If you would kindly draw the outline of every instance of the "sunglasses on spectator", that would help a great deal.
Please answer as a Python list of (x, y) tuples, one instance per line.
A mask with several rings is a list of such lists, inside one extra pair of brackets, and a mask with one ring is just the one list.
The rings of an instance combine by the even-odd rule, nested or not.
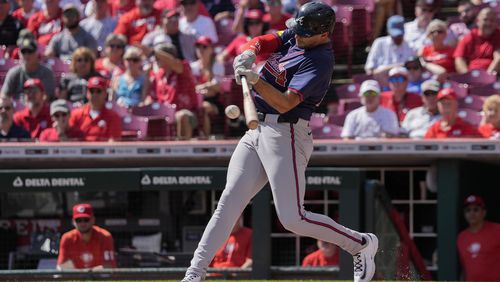
[(478, 212), (482, 209), (481, 208), (476, 206), (477, 207), (467, 207), (465, 208), (465, 212), (467, 213), (472, 211), (473, 212)]
[(429, 32), (431, 33), (429, 34), (436, 34), (434, 33), (441, 34), (445, 33), (445, 31), (443, 30), (434, 30)]
[(434, 10), (430, 8), (421, 8), (422, 12), (429, 13), (435, 12), (434, 11)]
[(77, 57), (76, 62), (80, 63), (83, 62), (87, 63), (91, 61), (91, 59), (87, 57), (80, 57), (82, 58), (78, 58)]
[(365, 97), (373, 97), (378, 96), (378, 93), (375, 91), (370, 90), (365, 92), (362, 95)]
[(200, 44), (198, 44), (197, 43), (196, 48), (205, 49), (206, 49), (210, 46), (208, 46)]
[(58, 112), (52, 115), (52, 116), (56, 118), (64, 117), (68, 116), (68, 113), (62, 112)]
[(88, 90), (90, 91), (89, 92), (92, 94), (100, 94), (104, 93), (104, 90), (103, 89), (93, 88)]
[(393, 77), (388, 78), (389, 82), (394, 83), (401, 83), (406, 81), (407, 80), (406, 77), (402, 76), (393, 76)]
[(3, 110), (8, 111), (12, 110), (12, 106), (0, 106), (0, 110)]
[(109, 48), (116, 49), (123, 49), (125, 46), (121, 44), (111, 44), (107, 46), (111, 47)]
[(423, 92), (424, 96), (435, 96), (439, 93), (436, 91), (428, 90)]
[(253, 21), (248, 21), (248, 25), (257, 25), (262, 24), (262, 22), (257, 20), (251, 20)]
[(28, 49), (21, 49), (21, 53), (24, 54), (32, 54), (36, 52), (36, 50)]
[(420, 67), (418, 66), (406, 66), (407, 70), (420, 70)]
[(76, 221), (74, 222), (81, 223), (88, 223), (90, 220), (90, 218), (78, 218), (74, 220)]
[(137, 63), (141, 61), (141, 59), (139, 58), (127, 58), (126, 60), (130, 62)]

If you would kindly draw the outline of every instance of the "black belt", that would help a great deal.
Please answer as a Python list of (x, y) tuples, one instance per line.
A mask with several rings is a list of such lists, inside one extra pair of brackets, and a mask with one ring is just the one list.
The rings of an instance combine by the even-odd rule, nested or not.
[[(279, 123), (292, 123), (294, 124), (298, 122), (299, 118), (297, 117), (288, 117), (281, 115), (279, 115), (277, 121)], [(259, 121), (265, 121), (266, 113), (257, 112), (259, 113), (257, 113)]]

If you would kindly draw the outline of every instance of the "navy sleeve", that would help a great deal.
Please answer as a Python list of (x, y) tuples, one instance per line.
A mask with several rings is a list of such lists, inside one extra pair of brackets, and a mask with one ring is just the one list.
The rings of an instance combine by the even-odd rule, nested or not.
[(300, 96), (302, 101), (309, 97), (315, 96), (319, 99), (321, 99), (325, 93), (331, 79), (327, 76), (331, 73), (322, 69), (320, 66), (319, 62), (315, 62), (308, 57), (301, 65), (298, 70), (292, 78), (288, 87), (288, 90), (297, 94)]

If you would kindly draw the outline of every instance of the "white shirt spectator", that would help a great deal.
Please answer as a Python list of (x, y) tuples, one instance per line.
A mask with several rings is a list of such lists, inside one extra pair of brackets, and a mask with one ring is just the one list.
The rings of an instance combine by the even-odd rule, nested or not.
[(347, 115), (341, 135), (344, 138), (354, 138), (358, 139), (377, 138), (383, 137), (384, 132), (392, 135), (396, 135), (399, 133), (398, 120), (396, 114), (392, 111), (383, 107), (379, 106), (375, 111), (370, 113), (366, 111), (366, 107), (363, 106), (352, 111)]
[(423, 138), (427, 131), (430, 126), (440, 119), (440, 114), (431, 115), (424, 107), (418, 107), (410, 110), (407, 114), (401, 125), (402, 129), (407, 132), (410, 138)]
[(192, 22), (187, 21), (186, 17), (181, 17), (179, 21), (179, 29), (182, 33), (195, 35), (194, 36), (197, 38), (203, 35), (209, 37), (212, 41), (214, 43), (218, 42), (218, 36), (216, 30), (215, 25), (212, 19), (206, 16), (198, 15), (196, 19)]
[(399, 46), (395, 44), (390, 36), (384, 36), (376, 39), (373, 43), (369, 52), (365, 66), (365, 71), (374, 70), (381, 66), (395, 64), (404, 64), (408, 58), (415, 55), (415, 51), (409, 46), (407, 42), (403, 41)]
[(430, 42), (427, 37), (426, 32), (426, 27), (422, 28), (421, 29), (418, 25), (417, 19), (413, 20), (404, 24), (404, 39), (413, 50), (417, 51)]

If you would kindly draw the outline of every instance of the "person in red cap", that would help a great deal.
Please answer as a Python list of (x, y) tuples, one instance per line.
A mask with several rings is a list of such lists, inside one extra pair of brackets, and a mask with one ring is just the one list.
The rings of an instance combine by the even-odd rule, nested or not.
[[(198, 59), (190, 64), (191, 69), (196, 83), (196, 90), (199, 95), (203, 95), (203, 99), (202, 106), (204, 110), (204, 116), (202, 121), (204, 134), (208, 136), (212, 133), (213, 121), (220, 121), (224, 122), (224, 107), (223, 100), (221, 96), (221, 88), (220, 83), (223, 79), (225, 70), (223, 64), (215, 59), (214, 48), (211, 39), (205, 36), (201, 36), (196, 42), (196, 55)], [(214, 119), (213, 117), (220, 117)]]
[(105, 104), (107, 100), (107, 93), (108, 83), (106, 79), (101, 77), (92, 77), (88, 79), (86, 96), (88, 100), (88, 103), (79, 108), (75, 109), (71, 114), (70, 121), (70, 126), (79, 128), (83, 132), (85, 141), (97, 141), (116, 140), (120, 139), (122, 129), (121, 120), (118, 114), (112, 110), (106, 108)]
[(24, 86), (24, 102), (27, 106), (26, 108), (14, 114), (14, 122), (18, 125), (22, 127), (30, 133), (32, 138), (38, 138), (43, 130), (46, 128), (51, 127), (51, 120), (49, 108), (46, 98), (43, 84), (42, 84), (41, 80), (32, 78), (25, 81)]
[[(233, 58), (242, 53), (247, 43), (253, 38), (264, 34), (267, 29), (267, 24), (264, 23), (263, 18), (264, 15), (261, 10), (255, 9), (246, 11), (243, 26), (244, 32), (233, 39), (225, 49), (219, 54), (217, 59), (222, 62), (229, 60), (233, 61)], [(263, 61), (265, 57), (258, 55), (256, 61), (256, 63)]]
[(426, 133), (424, 138), (428, 139), (439, 138), (473, 137), (480, 137), (476, 128), (459, 117), (458, 116), (458, 105), (456, 93), (452, 88), (446, 88), (439, 91), (437, 98), (438, 100), (438, 110), (441, 116), (442, 117), (430, 127)]
[(73, 206), (73, 221), (74, 229), (63, 234), (60, 243), (57, 265), (57, 270), (72, 269), (83, 269), (116, 268), (114, 241), (112, 235), (106, 230), (95, 225), (95, 219), (92, 206), (84, 203)]
[(466, 281), (500, 281), (500, 224), (485, 220), (486, 214), (486, 207), (484, 201), (480, 196), (474, 195), (469, 195), (464, 202), (464, 217), (469, 227), (459, 233), (457, 240), (457, 246), (461, 265), (464, 273), (464, 277)]
[(67, 100), (59, 99), (52, 102), (50, 106), (50, 113), (52, 120), (52, 127), (44, 129), (40, 136), (39, 140), (48, 142), (71, 141), (77, 141), (83, 139), (83, 134), (79, 128), (69, 126), (69, 117), (70, 111)]

